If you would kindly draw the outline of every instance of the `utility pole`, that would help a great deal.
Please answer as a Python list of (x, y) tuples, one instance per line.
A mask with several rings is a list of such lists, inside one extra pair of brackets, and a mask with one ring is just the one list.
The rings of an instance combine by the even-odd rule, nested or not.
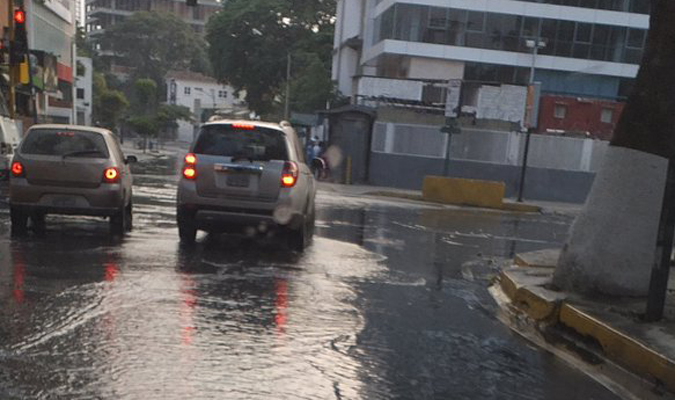
[[(539, 49), (544, 48), (547, 44), (541, 40), (540, 36), (541, 30), (541, 21), (540, 21), (535, 40), (526, 40), (526, 46), (532, 48), (532, 62), (530, 70), (529, 85), (529, 90), (535, 91), (534, 87), (535, 83), (534, 78), (536, 58)], [(532, 127), (536, 125), (528, 123), (526, 134), (525, 144), (522, 164), (518, 192), (517, 202), (522, 202), (525, 183), (526, 171), (527, 167)], [(535, 108), (534, 103), (537, 99), (534, 99), (535, 94), (533, 94), (533, 102), (532, 113), (535, 113)], [(532, 121), (536, 121), (536, 115), (531, 115)]]
[(287, 59), (286, 82), (286, 89), (285, 104), (284, 119), (289, 122), (290, 116), (290, 89), (291, 67), (291, 56), (290, 51), (287, 55)]

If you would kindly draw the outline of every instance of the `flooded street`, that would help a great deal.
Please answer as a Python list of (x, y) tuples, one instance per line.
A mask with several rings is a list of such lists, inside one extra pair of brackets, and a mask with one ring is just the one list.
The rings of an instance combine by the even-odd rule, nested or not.
[(320, 191), (317, 198), (317, 236), (304, 255), (292, 253), (272, 239), (259, 242), (232, 236), (200, 236), (194, 249), (179, 246), (175, 220), (175, 176), (136, 175), (134, 198), (134, 231), (124, 239), (109, 238), (107, 221), (94, 218), (48, 217), (47, 234), (12, 241), (9, 234), (9, 216), (6, 204), (0, 202), (0, 399), (528, 399), (612, 399), (617, 397), (589, 378), (510, 332), (496, 317), (497, 307), (486, 289), (501, 264), (517, 252), (552, 247), (564, 241), (571, 217), (490, 213), (473, 210), (455, 210), (417, 203), (346, 196), (328, 188)]

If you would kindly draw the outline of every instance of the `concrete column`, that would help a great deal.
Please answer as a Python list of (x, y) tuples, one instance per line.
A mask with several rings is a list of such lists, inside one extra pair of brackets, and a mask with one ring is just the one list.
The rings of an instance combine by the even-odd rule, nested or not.
[(582, 152), (579, 169), (586, 172), (590, 171), (593, 152), (593, 139), (583, 139)]
[(626, 148), (609, 146), (603, 163), (597, 174), (592, 188), (583, 210), (572, 226), (570, 238), (563, 248), (554, 276), (554, 284), (566, 290), (583, 293), (623, 296), (647, 296), (655, 250), (657, 234), (667, 171), (668, 160), (662, 157)]

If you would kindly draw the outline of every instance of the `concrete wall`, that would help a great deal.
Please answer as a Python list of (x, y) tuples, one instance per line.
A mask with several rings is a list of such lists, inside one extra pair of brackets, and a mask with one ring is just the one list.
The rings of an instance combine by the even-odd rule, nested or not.
[[(379, 153), (371, 153), (371, 161), (370, 184), (382, 186), (421, 190), (424, 177), (428, 175), (443, 175), (444, 159)], [(592, 184), (594, 177), (594, 173), (540, 168), (527, 168), (524, 195), (524, 199), (581, 203), (585, 201)], [(451, 160), (448, 177), (489, 180), (505, 182), (506, 197), (517, 197), (520, 168), (515, 166), (463, 160)]]

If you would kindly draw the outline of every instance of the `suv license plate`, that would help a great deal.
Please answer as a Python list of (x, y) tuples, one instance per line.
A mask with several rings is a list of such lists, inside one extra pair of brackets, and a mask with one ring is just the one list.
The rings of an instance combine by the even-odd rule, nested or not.
[(231, 175), (227, 175), (227, 184), (228, 186), (237, 187), (248, 187), (249, 185), (249, 175), (239, 174), (235, 174)]
[(52, 203), (55, 206), (67, 207), (70, 206), (75, 206), (77, 202), (75, 198), (70, 196), (59, 196), (53, 198)]

